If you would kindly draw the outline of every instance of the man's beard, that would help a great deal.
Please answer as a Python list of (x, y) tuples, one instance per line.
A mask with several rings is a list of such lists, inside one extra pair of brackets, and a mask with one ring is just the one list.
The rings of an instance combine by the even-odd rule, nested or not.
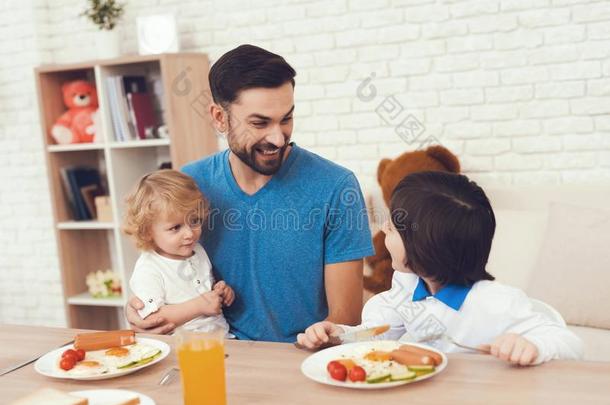
[[(234, 142), (229, 141), (229, 148), (242, 162), (256, 172), (266, 176), (274, 175), (278, 172), (282, 165), (285, 153), (289, 144), (289, 137), (285, 137), (285, 143), (280, 149), (268, 142), (262, 141), (252, 146), (249, 153), (245, 147), (240, 147)], [(265, 152), (276, 152), (272, 154), (265, 154)], [(235, 134), (228, 139), (234, 138)]]

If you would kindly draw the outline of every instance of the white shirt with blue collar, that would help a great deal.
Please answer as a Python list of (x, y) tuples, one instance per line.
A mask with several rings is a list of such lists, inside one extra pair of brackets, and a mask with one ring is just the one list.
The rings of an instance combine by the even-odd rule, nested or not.
[[(494, 281), (479, 281), (470, 287), (448, 284), (433, 295), (429, 293), (422, 279), (412, 273), (394, 272), (391, 289), (375, 296), (366, 303), (362, 315), (362, 324), (356, 327), (340, 325), (347, 332), (386, 324), (390, 324), (390, 330), (377, 338), (416, 342), (435, 335), (445, 334), (462, 344), (475, 347), (479, 345), (493, 342), (495, 338), (506, 333), (513, 333), (521, 335), (537, 346), (539, 354), (535, 364), (555, 359), (581, 359), (583, 350), (582, 341), (562, 324), (543, 313), (534, 311), (532, 303), (523, 291)], [(466, 351), (443, 340), (438, 340), (425, 343), (447, 353)]]

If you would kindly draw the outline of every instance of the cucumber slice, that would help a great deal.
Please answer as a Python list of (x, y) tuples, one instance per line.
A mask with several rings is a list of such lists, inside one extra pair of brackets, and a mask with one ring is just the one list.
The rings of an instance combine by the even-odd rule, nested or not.
[(135, 362), (130, 363), (126, 365), (117, 368), (120, 369), (126, 369), (134, 367), (138, 367), (142, 365), (147, 364), (153, 361), (154, 359), (154, 357), (150, 357), (150, 358), (145, 359)]
[(366, 382), (371, 384), (384, 382), (389, 380), (391, 376), (391, 375), (390, 371), (378, 371), (370, 374), (366, 376)]
[(416, 373), (416, 377), (418, 377), (432, 373), (435, 371), (435, 367), (431, 365), (418, 365), (414, 366), (408, 366), (409, 370)]
[(398, 364), (394, 364), (389, 372), (391, 372), (390, 381), (403, 381), (412, 379), (416, 377), (416, 372), (409, 370), (406, 366)]
[(158, 351), (146, 358), (144, 358), (138, 361), (135, 361), (119, 367), (116, 368), (120, 369), (124, 369), (136, 367), (152, 362), (155, 358), (161, 354), (161, 350), (158, 350)]

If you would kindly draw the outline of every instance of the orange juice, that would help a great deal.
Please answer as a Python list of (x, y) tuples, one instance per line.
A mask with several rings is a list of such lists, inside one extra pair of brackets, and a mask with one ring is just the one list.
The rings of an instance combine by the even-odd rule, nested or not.
[(180, 368), (184, 398), (184, 405), (226, 405), (225, 371), (224, 364), (224, 344), (222, 334), (190, 332), (183, 332), (179, 337), (177, 351)]

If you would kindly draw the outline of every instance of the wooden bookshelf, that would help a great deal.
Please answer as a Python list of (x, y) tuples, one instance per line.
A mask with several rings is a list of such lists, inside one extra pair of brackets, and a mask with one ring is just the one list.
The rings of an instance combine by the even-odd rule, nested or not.
[[(66, 313), (69, 327), (105, 330), (124, 327), (123, 310), (128, 294), (128, 281), (139, 253), (128, 236), (124, 235), (121, 230), (125, 198), (140, 177), (146, 173), (158, 169), (161, 162), (171, 162), (173, 167), (178, 169), (188, 162), (212, 154), (219, 149), (213, 128), (202, 109), (202, 97), (209, 94), (208, 80), (209, 60), (205, 54), (193, 53), (134, 56), (70, 64), (41, 66), (35, 69), (45, 157), (51, 198)], [(113, 75), (139, 75), (160, 78), (161, 88), (160, 103), (163, 107), (160, 119), (169, 128), (169, 138), (138, 140), (119, 142), (114, 132), (105, 78)], [(65, 82), (73, 79), (85, 79), (96, 84), (101, 114), (101, 138), (94, 143), (57, 145), (49, 134), (57, 117), (65, 111), (60, 86)], [(99, 170), (111, 203), (113, 218), (112, 222), (76, 221), (72, 218), (69, 204), (62, 185), (60, 168), (80, 165), (91, 166)], [(119, 274), (123, 289), (123, 297), (102, 299), (90, 297), (85, 281), (88, 272), (111, 269)]]

